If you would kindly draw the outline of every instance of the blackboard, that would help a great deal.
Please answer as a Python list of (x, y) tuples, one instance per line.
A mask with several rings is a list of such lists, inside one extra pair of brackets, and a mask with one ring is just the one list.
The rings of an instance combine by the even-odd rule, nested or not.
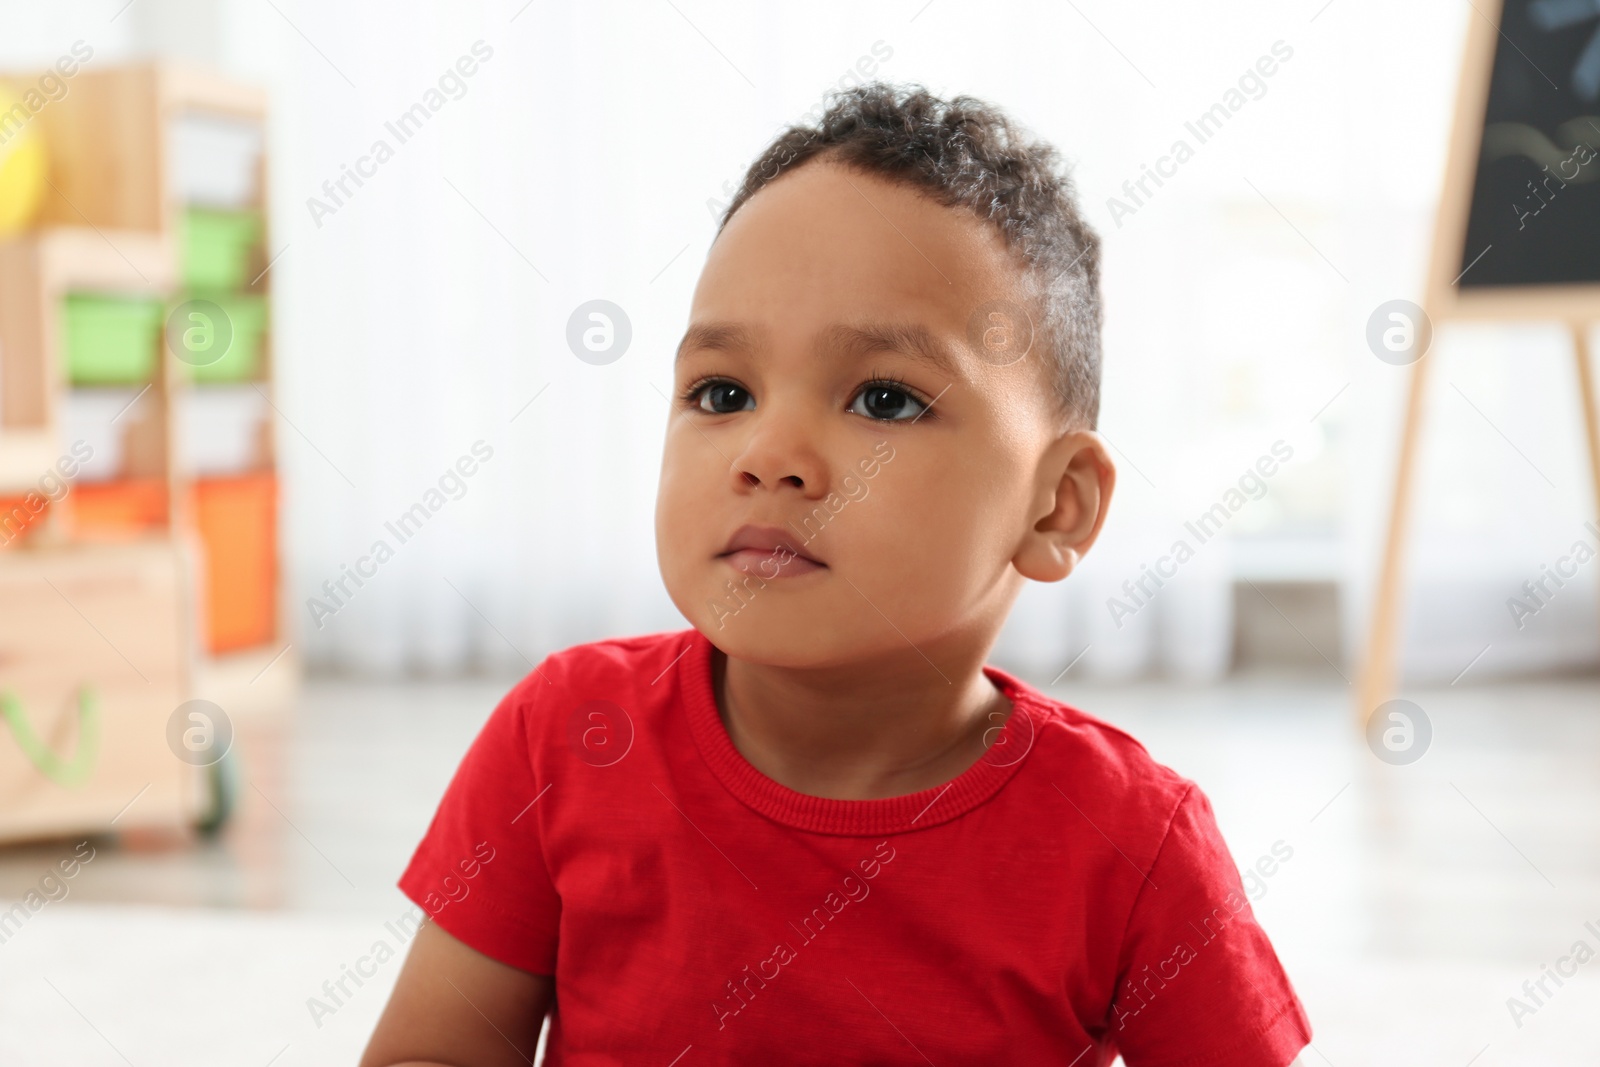
[(1460, 261), (1455, 265), (1461, 289), (1600, 282), (1600, 0), (1505, 0), (1496, 37)]

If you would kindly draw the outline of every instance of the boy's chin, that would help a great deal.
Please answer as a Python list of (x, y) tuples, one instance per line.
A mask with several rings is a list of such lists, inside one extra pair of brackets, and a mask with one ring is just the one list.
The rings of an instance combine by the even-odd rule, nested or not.
[[(700, 580), (701, 576), (676, 584), (664, 573), (668, 594), (688, 622), (727, 656), (755, 664), (794, 669), (825, 669), (890, 659), (907, 652), (907, 632), (921, 644), (917, 625), (893, 627), (853, 590), (828, 587), (837, 577), (826, 572), (779, 580), (740, 596), (730, 593), (726, 586)], [(940, 613), (925, 603), (920, 612), (902, 605), (890, 608), (926, 622)]]
[(804, 623), (793, 617), (770, 611), (766, 616), (755, 616), (753, 610), (747, 609), (739, 618), (713, 618), (709, 614), (693, 620), (696, 627), (715, 646), (730, 658), (765, 666), (795, 669), (817, 669), (841, 666), (871, 656), (875, 646), (874, 638), (843, 629)]

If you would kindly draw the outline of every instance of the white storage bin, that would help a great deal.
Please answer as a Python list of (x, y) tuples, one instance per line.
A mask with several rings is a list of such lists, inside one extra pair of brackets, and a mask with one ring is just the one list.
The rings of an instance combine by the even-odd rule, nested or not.
[(263, 147), (262, 129), (259, 123), (200, 112), (186, 112), (173, 119), (169, 130), (171, 150), (168, 171), (169, 192), (178, 202), (222, 209), (241, 209), (254, 205), (258, 201), (260, 163)]
[(261, 433), (267, 414), (266, 399), (249, 384), (223, 384), (193, 385), (180, 394), (176, 420), (177, 446), (182, 468), (194, 476), (237, 474), (256, 469), (262, 464)]
[(144, 386), (75, 388), (67, 390), (61, 414), (64, 447), (68, 448), (81, 439), (92, 449), (92, 457), (81, 466), (75, 480), (85, 482), (107, 481), (121, 476), (125, 457), (125, 434), (141, 417), (140, 407), (150, 399), (147, 395), (130, 407)]

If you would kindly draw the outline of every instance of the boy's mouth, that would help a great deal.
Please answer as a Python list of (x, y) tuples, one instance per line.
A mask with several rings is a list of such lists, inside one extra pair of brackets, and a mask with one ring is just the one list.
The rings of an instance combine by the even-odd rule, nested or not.
[(736, 531), (716, 558), (724, 560), (739, 570), (763, 578), (791, 577), (826, 569), (827, 565), (816, 557), (800, 551), (792, 531), (778, 527), (746, 524)]

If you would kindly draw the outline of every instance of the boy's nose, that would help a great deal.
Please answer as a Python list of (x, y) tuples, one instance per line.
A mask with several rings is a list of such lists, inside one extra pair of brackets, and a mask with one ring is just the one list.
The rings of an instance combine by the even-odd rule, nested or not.
[(775, 489), (787, 486), (800, 490), (807, 497), (825, 495), (827, 475), (825, 462), (810, 443), (804, 430), (789, 420), (774, 420), (755, 429), (734, 461), (730, 471), (735, 490), (747, 492), (759, 488)]

